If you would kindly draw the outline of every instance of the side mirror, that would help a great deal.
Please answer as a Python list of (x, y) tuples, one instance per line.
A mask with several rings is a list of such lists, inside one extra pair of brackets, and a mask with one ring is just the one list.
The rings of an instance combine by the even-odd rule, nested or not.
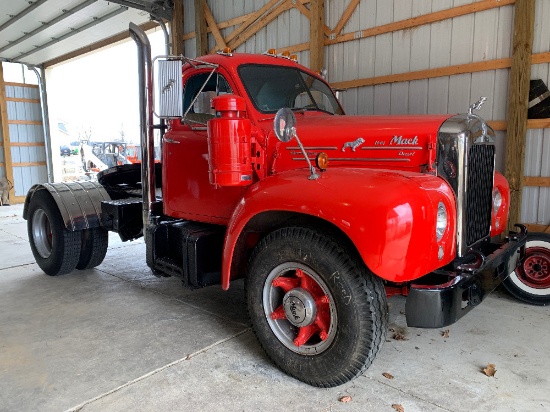
[(181, 79), (182, 77), (182, 60), (158, 60), (158, 97), (159, 109), (157, 115), (160, 118), (178, 118), (182, 116), (183, 112), (183, 88)]
[(278, 139), (282, 142), (287, 142), (291, 140), (296, 137), (296, 118), (294, 114), (291, 109), (287, 108), (281, 108), (277, 113), (274, 120), (274, 131)]
[(296, 130), (296, 117), (290, 108), (280, 108), (276, 114), (274, 121), (274, 131), (277, 137), (281, 142), (285, 143), (295, 138), (300, 149), (309, 167), (310, 171), (309, 180), (315, 180), (319, 178), (319, 176), (316, 172), (308, 157), (303, 145), (297, 135)]

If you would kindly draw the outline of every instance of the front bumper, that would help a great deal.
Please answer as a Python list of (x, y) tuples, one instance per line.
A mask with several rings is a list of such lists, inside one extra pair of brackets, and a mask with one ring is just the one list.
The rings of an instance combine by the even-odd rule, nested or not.
[(514, 271), (519, 262), (525, 246), (527, 232), (524, 226), (516, 225), (521, 228), (519, 233), (511, 233), (504, 243), (498, 244), (493, 243), (485, 245), (482, 252), (476, 252), (478, 264), (458, 266), (454, 271), (437, 270), (411, 283), (406, 303), (406, 318), (408, 326), (424, 328), (440, 328), (454, 323), (476, 306)]

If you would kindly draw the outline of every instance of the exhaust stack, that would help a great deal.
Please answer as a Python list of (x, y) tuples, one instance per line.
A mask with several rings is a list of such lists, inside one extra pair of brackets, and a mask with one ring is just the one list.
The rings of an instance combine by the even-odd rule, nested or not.
[(140, 129), (140, 136), (142, 163), (141, 164), (141, 177), (143, 204), (142, 219), (143, 217), (143, 233), (147, 241), (147, 228), (151, 223), (153, 203), (156, 199), (154, 151), (153, 98), (151, 50), (150, 43), (144, 31), (134, 23), (130, 23), (129, 26), (130, 35), (136, 43), (138, 50), (138, 71), (139, 93)]

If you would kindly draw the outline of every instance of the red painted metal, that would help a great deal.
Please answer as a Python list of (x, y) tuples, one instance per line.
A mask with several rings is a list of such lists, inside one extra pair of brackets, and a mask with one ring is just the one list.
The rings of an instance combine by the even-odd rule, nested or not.
[[(307, 343), (316, 333), (322, 341), (328, 339), (328, 333), (330, 326), (330, 319), (329, 300), (317, 282), (301, 269), (297, 269), (293, 276), (286, 275), (283, 277), (279, 277), (273, 280), (272, 287), (280, 287), (285, 293), (297, 287), (301, 288), (309, 292), (316, 302), (317, 315), (312, 324), (302, 327), (298, 327), (298, 333), (294, 340), (294, 344), (299, 347)], [(270, 315), (271, 319), (285, 319), (286, 315), (282, 303)]]
[(252, 184), (251, 143), (251, 123), (249, 119), (243, 117), (245, 113), (245, 101), (243, 97), (232, 95), (222, 95), (212, 99), (213, 106), (217, 114), (216, 118), (208, 121), (208, 144), (209, 182), (215, 186), (246, 186)]
[(491, 232), (490, 235), (493, 236), (497, 236), (504, 232), (506, 228), (509, 214), (510, 196), (509, 186), (507, 181), (505, 177), (499, 172), (495, 172), (494, 181), (494, 187), (499, 189), (502, 196), (502, 202), (501, 206), (497, 212), (492, 214)]
[(516, 273), (521, 282), (522, 282), (528, 286), (537, 289), (545, 289), (550, 288), (550, 252), (548, 249), (541, 247), (530, 247), (525, 249), (525, 257), (521, 265), (516, 269)]
[(404, 285), (392, 286), (386, 285), (385, 287), (386, 295), (388, 298), (396, 295), (404, 296), (408, 296), (409, 291), (409, 287), (408, 284), (402, 284)]
[[(366, 169), (332, 168), (316, 180), (308, 180), (308, 169), (293, 170), (268, 177), (251, 186), (235, 210), (227, 229), (222, 268), (222, 287), (228, 289), (231, 275), (230, 269), (236, 243), (244, 227), (255, 216), (272, 211), (288, 211), (318, 217), (335, 225), (353, 242), (368, 268), (384, 279), (397, 282), (403, 282), (415, 279), (450, 262), (456, 255), (455, 220), (450, 218), (449, 226), (440, 242), (435, 242), (435, 226), (437, 206), (440, 201), (446, 205), (450, 217), (456, 215), (455, 199), (451, 189), (442, 179), (431, 175), (409, 172)], [(439, 245), (444, 249), (443, 259), (437, 258)]]

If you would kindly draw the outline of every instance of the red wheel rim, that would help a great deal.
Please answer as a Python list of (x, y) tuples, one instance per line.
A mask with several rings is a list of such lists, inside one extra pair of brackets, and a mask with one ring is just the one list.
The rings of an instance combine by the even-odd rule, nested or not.
[(278, 266), (268, 276), (263, 293), (264, 309), (268, 323), (277, 338), (287, 347), (297, 353), (308, 355), (318, 354), (326, 349), (334, 338), (337, 320), (334, 304), (331, 300), (331, 295), (325, 283), (320, 276), (310, 269), (298, 263), (289, 262)]
[(516, 273), (521, 282), (532, 288), (539, 289), (543, 289), (550, 288), (550, 252), (548, 249), (539, 247), (526, 248), (525, 257), (521, 265), (517, 268)]

